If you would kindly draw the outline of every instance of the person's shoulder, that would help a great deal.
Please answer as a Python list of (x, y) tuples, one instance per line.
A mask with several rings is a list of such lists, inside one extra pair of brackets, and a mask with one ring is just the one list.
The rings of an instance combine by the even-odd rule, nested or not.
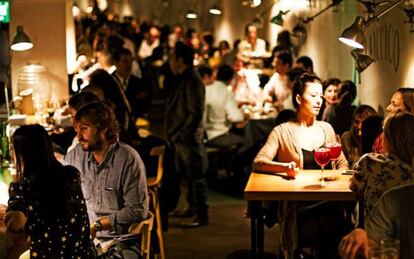
[(390, 162), (391, 160), (382, 154), (374, 153), (367, 153), (363, 155), (362, 155), (360, 159), (361, 162), (370, 163), (372, 164), (373, 163), (383, 164), (384, 165)]

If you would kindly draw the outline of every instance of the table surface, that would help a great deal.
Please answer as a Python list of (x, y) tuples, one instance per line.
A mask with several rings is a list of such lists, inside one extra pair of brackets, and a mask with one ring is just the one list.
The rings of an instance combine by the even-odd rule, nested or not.
[(300, 170), (295, 179), (288, 179), (285, 173), (269, 174), (252, 172), (250, 176), (244, 192), (244, 198), (249, 201), (262, 200), (294, 200), (301, 201), (312, 200), (316, 201), (331, 200), (338, 200), (342, 201), (351, 200), (355, 200), (355, 194), (349, 188), (349, 181), (352, 175), (344, 175), (340, 173), (344, 170), (325, 170), (324, 177), (336, 175), (336, 179), (331, 181), (326, 181), (326, 187), (320, 187), (321, 170)]

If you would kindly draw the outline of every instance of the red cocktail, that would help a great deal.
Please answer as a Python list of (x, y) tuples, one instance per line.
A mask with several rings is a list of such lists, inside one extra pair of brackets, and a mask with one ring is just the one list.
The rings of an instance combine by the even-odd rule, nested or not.
[(335, 161), (338, 160), (342, 150), (341, 144), (340, 143), (336, 143), (334, 144), (330, 144), (326, 147), (328, 147), (330, 151), (330, 159), (331, 161)]
[(315, 150), (314, 151), (314, 158), (316, 162), (320, 167), (321, 165), (322, 173), (321, 186), (324, 187), (326, 186), (324, 178), (324, 166), (325, 166), (330, 162), (331, 158), (330, 154), (330, 150), (331, 149), (322, 147)]

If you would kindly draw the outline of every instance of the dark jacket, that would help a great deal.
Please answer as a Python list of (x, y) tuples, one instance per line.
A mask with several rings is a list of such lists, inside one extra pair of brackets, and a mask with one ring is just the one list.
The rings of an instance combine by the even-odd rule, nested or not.
[(168, 92), (165, 109), (165, 126), (167, 139), (173, 142), (190, 143), (201, 143), (203, 136), (203, 129), (202, 120), (204, 108), (205, 94), (205, 89), (202, 81), (198, 73), (192, 68), (187, 68), (183, 73), (173, 76), (168, 84)]

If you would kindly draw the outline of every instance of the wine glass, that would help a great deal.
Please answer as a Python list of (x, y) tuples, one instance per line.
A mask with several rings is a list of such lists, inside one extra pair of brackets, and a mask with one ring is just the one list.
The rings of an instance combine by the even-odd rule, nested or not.
[(322, 171), (321, 186), (321, 187), (325, 187), (326, 185), (324, 175), (324, 168), (330, 161), (330, 149), (325, 147), (320, 147), (322, 148), (315, 149), (314, 152), (314, 158), (316, 162), (319, 166), (321, 166)]
[(335, 140), (333, 143), (329, 143), (325, 146), (330, 149), (330, 160), (333, 161), (332, 166), (333, 169), (336, 170), (336, 165), (335, 161), (337, 161), (338, 160), (342, 150), (341, 142), (339, 136), (337, 135), (335, 136)]

